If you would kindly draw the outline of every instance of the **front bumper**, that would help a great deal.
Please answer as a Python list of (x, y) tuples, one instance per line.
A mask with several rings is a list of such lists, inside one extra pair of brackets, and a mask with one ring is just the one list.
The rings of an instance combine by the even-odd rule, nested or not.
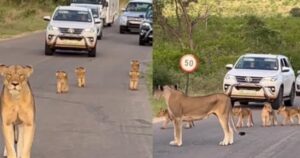
[(273, 86), (263, 86), (259, 84), (248, 84), (239, 83), (231, 85), (228, 84), (224, 84), (224, 90), (225, 94), (226, 94), (232, 98), (232, 100), (237, 101), (262, 101), (266, 100), (271, 101), (275, 100), (277, 97), (279, 87)]
[(96, 37), (91, 37), (93, 36), (87, 37), (85, 37), (81, 35), (68, 35), (64, 34), (58, 35), (54, 35), (48, 34), (46, 38), (46, 41), (49, 47), (51, 48), (68, 49), (73, 49), (71, 48), (78, 49), (88, 49), (88, 50), (92, 49), (96, 47), (96, 41), (97, 41)]

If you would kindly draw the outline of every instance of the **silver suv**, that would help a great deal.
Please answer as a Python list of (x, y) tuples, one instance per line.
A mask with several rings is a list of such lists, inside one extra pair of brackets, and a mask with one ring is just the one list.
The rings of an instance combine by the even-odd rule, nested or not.
[(46, 33), (45, 46), (45, 55), (53, 55), (56, 49), (79, 50), (84, 50), (88, 51), (88, 55), (91, 57), (96, 57), (97, 37), (97, 28), (96, 24), (98, 24), (101, 22), (100, 19), (94, 18), (92, 13), (90, 9), (81, 7), (65, 6), (60, 6), (55, 9), (52, 17), (48, 16), (43, 17), (45, 21), (50, 21), (47, 27)]
[(294, 101), (295, 95), (295, 76), (294, 71), (287, 57), (282, 55), (258, 54), (247, 54), (240, 57), (234, 66), (231, 64), (226, 65), (226, 68), (230, 70), (227, 73), (224, 78), (223, 87), (224, 92), (231, 97), (232, 102), (239, 101), (243, 104), (246, 104), (250, 101), (267, 101), (272, 102), (273, 108), (278, 108), (283, 102), (287, 105), (292, 106)]

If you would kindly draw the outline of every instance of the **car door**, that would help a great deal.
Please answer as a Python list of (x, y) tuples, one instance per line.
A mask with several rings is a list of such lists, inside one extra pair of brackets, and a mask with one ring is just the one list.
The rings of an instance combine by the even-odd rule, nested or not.
[(283, 72), (281, 72), (283, 77), (284, 93), (284, 96), (288, 96), (290, 93), (291, 87), (294, 81), (293, 76), (292, 78), (293, 74), (293, 69), (292, 71), (291, 67), (285, 58), (281, 58), (280, 61), (281, 65), (281, 69), (283, 69), (283, 67), (285, 67), (289, 68), (289, 71), (285, 72), (281, 71)]

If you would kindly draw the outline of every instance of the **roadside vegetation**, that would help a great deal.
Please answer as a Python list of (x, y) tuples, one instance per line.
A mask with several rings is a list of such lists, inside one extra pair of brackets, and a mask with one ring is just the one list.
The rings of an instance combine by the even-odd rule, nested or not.
[[(219, 92), (222, 92), (222, 84), (224, 76), (226, 72), (225, 65), (230, 63), (234, 64), (240, 55), (247, 53), (262, 53), (283, 54), (289, 57), (295, 71), (300, 70), (300, 57), (299, 53), (300, 49), (300, 12), (298, 7), (300, 7), (300, 2), (295, 0), (283, 0), (279, 1), (267, 0), (263, 1), (257, 0), (240, 1), (238, 0), (230, 0), (220, 1), (214, 0), (204, 4), (210, 6), (208, 21), (199, 24), (195, 30), (192, 38), (196, 44), (194, 52), (200, 57), (200, 66), (198, 71), (190, 76), (190, 82), (189, 95), (201, 95)], [(186, 76), (179, 70), (179, 58), (184, 54), (189, 53), (189, 49), (183, 49), (173, 36), (167, 33), (157, 24), (155, 27), (155, 39), (153, 47), (153, 85), (175, 84), (179, 84), (179, 88), (183, 90), (185, 89)], [(166, 5), (164, 11), (170, 21), (176, 25), (176, 17), (171, 5)], [(161, 108), (166, 105), (161, 101), (153, 101), (152, 102), (154, 114)], [(204, 0), (198, 0), (198, 4), (192, 4), (192, 9), (199, 8), (203, 8)]]
[[(0, 0), (0, 38), (6, 38), (27, 32), (33, 32), (31, 31), (42, 30), (46, 28), (47, 23), (43, 21), (43, 16), (47, 15), (51, 15), (53, 11), (57, 5), (65, 5), (69, 4), (69, 0)], [(120, 5), (125, 5), (127, 0), (120, 0)]]

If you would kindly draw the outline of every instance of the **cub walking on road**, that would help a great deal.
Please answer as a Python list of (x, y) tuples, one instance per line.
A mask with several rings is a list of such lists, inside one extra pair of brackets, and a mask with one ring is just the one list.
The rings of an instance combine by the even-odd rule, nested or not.
[[(1, 97), (1, 109), (2, 127), (5, 147), (4, 152), (4, 156), (7, 156), (7, 158), (30, 158), (31, 154), (31, 150), (35, 132), (35, 103), (31, 88), (28, 79), (33, 72), (33, 68), (29, 66), (12, 65), (10, 66), (0, 65), (0, 73), (4, 79), (2, 92)], [(17, 150), (16, 152), (15, 145), (15, 140), (17, 140)]]
[(265, 103), (263, 108), (262, 111), (261, 115), (262, 121), (262, 126), (265, 127), (273, 125), (277, 125), (277, 120), (274, 110), (273, 111), (272, 107), (270, 103)]
[(130, 82), (129, 86), (130, 90), (138, 90), (139, 77), (140, 73), (135, 71), (130, 71), (129, 74), (130, 78)]
[(86, 69), (82, 67), (77, 67), (75, 70), (75, 71), (77, 78), (77, 83), (78, 87), (85, 87), (86, 83)]
[(58, 71), (56, 72), (57, 84), (57, 93), (67, 93), (69, 90), (69, 83), (67, 73), (63, 71)]
[(236, 127), (239, 128), (244, 126), (244, 120), (247, 119), (247, 127), (253, 127), (254, 123), (253, 121), (253, 117), (251, 109), (249, 108), (241, 107), (241, 106), (239, 107), (233, 107), (232, 112), (233, 112), (233, 116), (238, 117), (238, 120), (236, 124)]
[(282, 120), (282, 125), (289, 125), (294, 123), (294, 118), (296, 117), (298, 120), (298, 124), (300, 124), (300, 109), (296, 107), (287, 107), (283, 105), (281, 106), (280, 106), (277, 113), (280, 115), (282, 115), (284, 118), (283, 122)]
[[(157, 117), (164, 117), (165, 119), (162, 127), (160, 128), (162, 129), (166, 129), (169, 122), (172, 121), (172, 120), (169, 114), (167, 109), (165, 109), (161, 108), (157, 115)], [(187, 128), (191, 128), (195, 126), (194, 121), (188, 121), (184, 119), (184, 118), (183, 116), (183, 121), (187, 122), (186, 126), (184, 127)]]

